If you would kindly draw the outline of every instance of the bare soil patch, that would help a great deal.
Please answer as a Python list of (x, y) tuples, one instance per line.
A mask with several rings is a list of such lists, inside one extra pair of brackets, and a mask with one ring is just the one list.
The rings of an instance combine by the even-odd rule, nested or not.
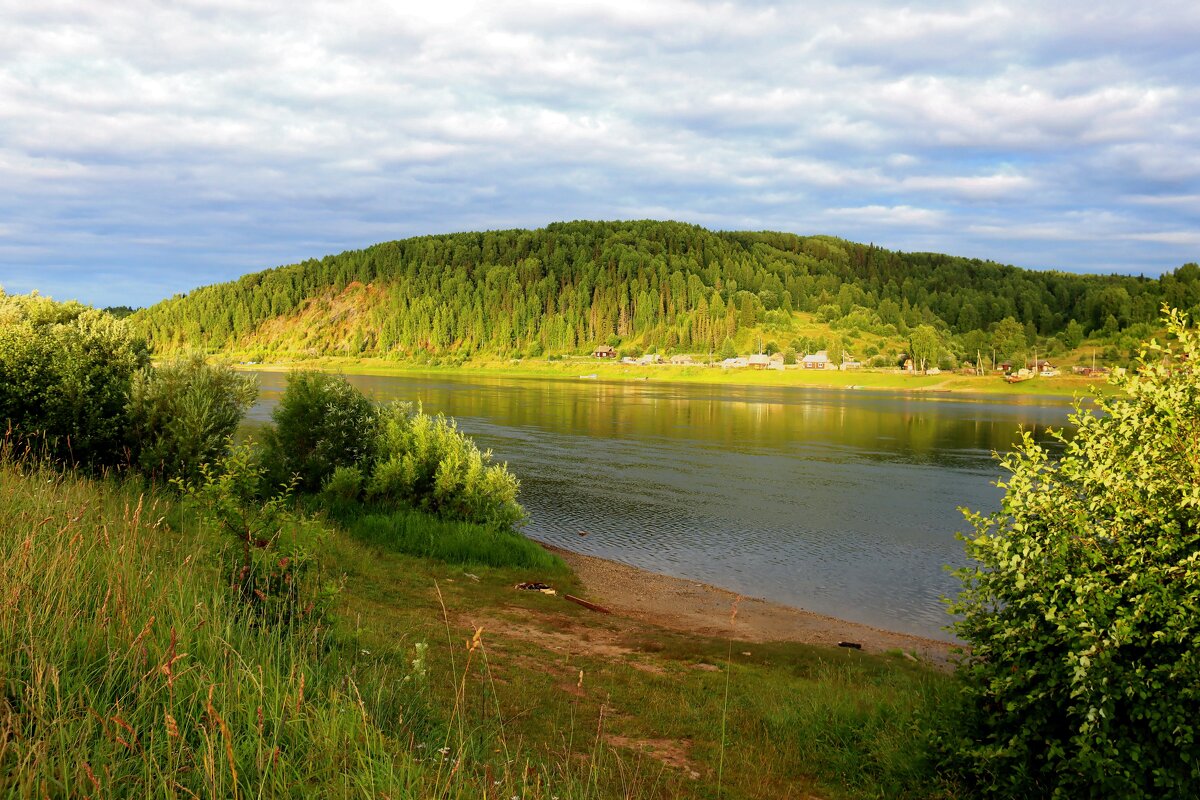
[(607, 734), (603, 738), (609, 745), (632, 750), (649, 756), (669, 767), (681, 770), (690, 778), (694, 780), (701, 778), (701, 773), (689, 759), (691, 743), (685, 740), (667, 739), (643, 739)]
[(955, 644), (881, 629), (754, 598), (742, 597), (733, 592), (706, 584), (659, 574), (604, 559), (575, 553), (548, 545), (543, 545), (564, 559), (572, 568), (587, 590), (586, 598), (611, 610), (614, 616), (640, 621), (677, 631), (749, 642), (788, 641), (835, 647), (841, 642), (853, 642), (861, 645), (863, 651), (877, 653), (901, 651), (943, 669), (950, 668)]

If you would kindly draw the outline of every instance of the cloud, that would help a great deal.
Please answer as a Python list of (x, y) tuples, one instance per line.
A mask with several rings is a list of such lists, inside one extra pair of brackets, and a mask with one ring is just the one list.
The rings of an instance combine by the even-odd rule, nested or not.
[(1200, 248), (1200, 231), (1191, 230), (1187, 231), (1162, 231), (1142, 233), (1126, 233), (1123, 237), (1134, 241), (1160, 243), (1185, 246), (1192, 248)]
[(234, 1), (168, 3), (141, 0), (104, 7), (72, 0), (40, 5), (0, 0), (0, 276), (0, 282), (103, 303), (142, 303), (243, 272), (409, 234), (541, 224), (564, 218), (673, 217), (721, 228), (781, 228), (804, 233), (839, 232), (901, 249), (931, 249), (1060, 268), (1159, 272), (1195, 258), (1200, 166), (1199, 9), (1171, 0), (1147, 9), (1116, 2), (930, 2), (902, 7), (866, 0), (798, 9), (765, 2), (444, 2), (408, 8), (369, 0), (300, 0), (285, 7)]
[(1008, 198), (1027, 197), (1037, 186), (1037, 182), (1028, 176), (1013, 174), (992, 174), (979, 176), (913, 176), (902, 179), (899, 183), (899, 189), (903, 191), (914, 191), (933, 192), (966, 200), (998, 200)]
[(945, 223), (946, 217), (944, 213), (933, 209), (917, 208), (910, 206), (887, 206), (874, 205), (854, 208), (836, 208), (825, 211), (824, 216), (837, 220), (847, 220), (859, 225), (921, 227), (937, 226)]

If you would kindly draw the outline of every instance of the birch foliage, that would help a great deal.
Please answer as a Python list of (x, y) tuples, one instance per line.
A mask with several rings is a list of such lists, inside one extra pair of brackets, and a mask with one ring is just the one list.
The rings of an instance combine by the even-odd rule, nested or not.
[(1026, 433), (1020, 446), (1001, 462), (1008, 474), (1000, 512), (990, 515), (966, 512), (974, 533), (961, 537), (974, 564), (957, 571), (964, 589), (950, 609), (961, 616), (954, 630), (972, 649), (960, 667), (964, 690), (963, 727), (951, 746), (960, 766), (986, 795), (1070, 798), (1093, 797), (1188, 797), (1200, 790), (1200, 502), (1200, 337), (1181, 312), (1167, 311), (1168, 343), (1147, 342), (1136, 370), (1112, 377), (1117, 395), (1095, 397), (1095, 410), (1076, 405), (1073, 438), (1058, 433), (1064, 451), (1056, 459)]

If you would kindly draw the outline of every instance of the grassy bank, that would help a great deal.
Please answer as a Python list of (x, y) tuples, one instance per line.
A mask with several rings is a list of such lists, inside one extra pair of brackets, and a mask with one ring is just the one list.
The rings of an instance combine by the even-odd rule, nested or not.
[(372, 358), (315, 357), (298, 361), (283, 361), (249, 365), (251, 369), (285, 371), (298, 368), (366, 375), (435, 375), (444, 374), (564, 380), (580, 380), (582, 376), (594, 376), (598, 380), (710, 385), (789, 387), (1021, 396), (1037, 396), (1070, 398), (1087, 395), (1092, 387), (1106, 388), (1103, 379), (1064, 375), (1010, 384), (997, 376), (975, 376), (945, 373), (938, 375), (910, 375), (889, 371), (855, 370), (755, 370), (746, 368), (728, 369), (701, 366), (629, 365), (585, 358), (549, 361), (468, 362), (460, 366), (431, 366)]
[[(225, 583), (225, 543), (187, 506), (135, 484), (93, 481), (0, 465), (0, 794), (7, 796), (258, 796), (544, 798), (784, 797), (856, 798), (949, 796), (924, 761), (921, 728), (951, 696), (953, 679), (904, 659), (786, 644), (750, 644), (676, 634), (580, 608), (560, 596), (582, 590), (555, 561), (500, 568), (450, 555), (451, 562), (399, 553), (393, 528), (329, 524), (314, 581), (342, 586), (328, 624), (272, 624), (243, 611)], [(560, 595), (515, 591), (512, 584), (533, 578), (553, 582)], [(403, 517), (403, 529), (419, 532), (424, 523), (416, 514)]]

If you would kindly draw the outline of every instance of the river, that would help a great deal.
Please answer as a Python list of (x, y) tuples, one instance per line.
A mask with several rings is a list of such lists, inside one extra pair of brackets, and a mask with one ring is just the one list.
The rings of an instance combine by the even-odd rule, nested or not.
[[(549, 381), (477, 376), (417, 375), (396, 377), (348, 376), (348, 380), (377, 401), (415, 400), (429, 413), (444, 412), (518, 475), (531, 538), (572, 550), (887, 629), (948, 640), (941, 597), (956, 592), (957, 581), (943, 566), (963, 563), (962, 546), (954, 534), (966, 528), (959, 506), (988, 512), (997, 509), (1002, 492), (993, 485), (1002, 472), (991, 453), (1011, 449), (1022, 425), (1046, 442), (1046, 426), (1064, 426), (1070, 409), (1066, 401), (864, 391), (593, 381)], [(261, 397), (249, 418), (266, 421), (284, 386), (284, 374), (260, 372)]]

